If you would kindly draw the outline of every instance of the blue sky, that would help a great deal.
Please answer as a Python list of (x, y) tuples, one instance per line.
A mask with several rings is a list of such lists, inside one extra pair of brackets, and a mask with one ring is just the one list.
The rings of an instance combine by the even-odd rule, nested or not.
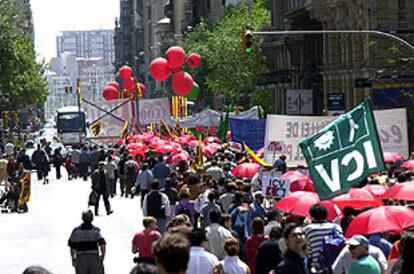
[(47, 62), (52, 57), (56, 56), (56, 37), (60, 31), (67, 30), (80, 30), (103, 29), (114, 29), (115, 17), (119, 17), (119, 0), (30, 0), (33, 14), (35, 33), (35, 39), (36, 51), (40, 58), (45, 58)]

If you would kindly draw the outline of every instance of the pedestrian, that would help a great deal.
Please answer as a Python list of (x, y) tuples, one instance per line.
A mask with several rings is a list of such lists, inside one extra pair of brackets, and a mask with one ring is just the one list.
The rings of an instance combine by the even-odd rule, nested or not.
[(168, 198), (170, 202), (171, 212), (175, 212), (175, 205), (178, 200), (178, 193), (177, 189), (172, 186), (172, 180), (169, 178), (168, 177), (165, 181), (165, 187), (161, 189), (161, 193), (162, 192), (167, 195)]
[(95, 207), (95, 215), (99, 215), (99, 207), (100, 197), (102, 196), (104, 201), (105, 207), (108, 215), (112, 214), (113, 212), (110, 205), (109, 198), (108, 182), (109, 182), (107, 171), (105, 169), (105, 162), (100, 162), (97, 169), (92, 173), (92, 189), (97, 192), (98, 195)]
[(174, 216), (182, 215), (183, 214), (189, 217), (193, 226), (195, 225), (195, 212), (196, 214), (194, 202), (189, 199), (190, 195), (188, 189), (181, 189), (179, 194), (178, 195), (179, 201), (177, 201), (175, 206), (174, 209)]
[(59, 180), (61, 177), (61, 167), (64, 161), (63, 157), (61, 153), (61, 148), (57, 148), (54, 150), (53, 161), (53, 166), (55, 167), (56, 171), (56, 178)]
[(414, 233), (412, 232), (407, 232), (402, 236), (404, 237), (402, 249), (402, 253), (400, 258), (396, 263), (393, 268), (391, 273), (394, 274), (405, 274), (414, 273), (414, 266), (412, 258), (414, 258), (412, 256), (414, 253)]
[(282, 262), (280, 262), (275, 271), (269, 273), (276, 274), (308, 274), (310, 273), (307, 266), (307, 261), (304, 255), (304, 251), (305, 241), (304, 235), (300, 227), (295, 223), (290, 223), (285, 226), (284, 232), (284, 238), (287, 246), (287, 250), (285, 254)]
[(200, 213), (201, 219), (201, 227), (203, 228), (207, 227), (210, 223), (210, 219), (209, 216), (211, 211), (213, 210), (217, 210), (221, 212), (221, 211), (220, 207), (216, 204), (216, 193), (213, 191), (209, 193), (207, 197), (208, 201), (206, 204), (204, 204), (202, 208)]
[(283, 257), (282, 258), (282, 253), (279, 247), (279, 241), (283, 236), (283, 231), (281, 226), (275, 226), (270, 230), (269, 235), (269, 239), (261, 243), (257, 251), (256, 258), (256, 274), (268, 274), (272, 270), (276, 268), (278, 264), (282, 261)]
[(106, 253), (106, 242), (101, 233), (100, 229), (92, 224), (94, 217), (91, 210), (87, 210), (82, 213), (82, 224), (74, 229), (71, 234), (68, 243), (72, 260), (72, 264), (75, 268), (76, 274), (104, 274), (104, 267), (103, 263)]
[(309, 212), (312, 219), (312, 223), (306, 226), (303, 231), (305, 235), (307, 248), (311, 262), (311, 266), (317, 274), (318, 273), (322, 272), (326, 266), (322, 265), (321, 257), (323, 252), (323, 246), (324, 238), (331, 235), (335, 231), (342, 237), (342, 228), (338, 224), (327, 222), (328, 211), (324, 205), (320, 204), (315, 204), (310, 208)]
[(118, 167), (115, 163), (112, 157), (113, 156), (108, 156), (108, 161), (106, 164), (105, 168), (108, 174), (109, 186), (109, 193), (110, 197), (114, 197), (116, 194), (116, 171)]
[(246, 241), (245, 245), (245, 249), (247, 260), (247, 262), (252, 274), (255, 274), (256, 266), (256, 254), (261, 244), (262, 243), (267, 240), (267, 238), (264, 234), (264, 221), (259, 217), (255, 217), (252, 222), (251, 226), (251, 230), (252, 234)]
[(151, 264), (143, 263), (141, 263), (133, 267), (129, 274), (159, 274), (157, 267)]
[(235, 238), (233, 237), (232, 237), (225, 239), (224, 248), (227, 255), (225, 256), (224, 260), (220, 262), (219, 269), (221, 269), (221, 273), (230, 274), (251, 274), (250, 269), (239, 257), (240, 245), (239, 241)]
[(150, 188), (150, 184), (153, 180), (154, 177), (151, 170), (150, 171), (148, 163), (144, 163), (141, 170), (138, 175), (135, 184), (135, 191), (136, 193), (139, 189), (141, 193), (141, 208), (143, 207), (143, 203), (145, 195), (149, 192)]
[(132, 243), (132, 253), (134, 254), (138, 253), (139, 254), (134, 261), (137, 263), (147, 263), (155, 265), (155, 259), (151, 249), (152, 243), (161, 238), (161, 234), (157, 230), (157, 226), (155, 218), (151, 216), (143, 218), (143, 222), (144, 230), (135, 234)]
[(348, 274), (381, 274), (381, 270), (379, 264), (373, 257), (369, 255), (368, 251), (369, 245), (369, 240), (361, 235), (355, 235), (346, 243), (349, 245), (349, 249), (353, 258), (355, 259), (350, 266)]
[(155, 256), (157, 266), (161, 274), (185, 274), (190, 257), (190, 244), (186, 237), (179, 233), (173, 234), (166, 233), (163, 237), (154, 243), (152, 250)]
[(0, 153), (0, 185), (6, 184), (8, 179), (7, 169), (8, 161), (3, 155), (3, 154)]
[(191, 245), (190, 254), (190, 258), (187, 269), (187, 274), (208, 274), (212, 273), (214, 268), (219, 262), (216, 256), (206, 250), (208, 244), (206, 236), (206, 233), (204, 229), (195, 229), (190, 233), (189, 237)]
[(218, 164), (216, 160), (212, 160), (211, 163), (210, 167), (206, 169), (205, 174), (210, 175), (214, 181), (215, 180), (217, 183), (220, 179), (221, 178), (225, 178), (225, 175), (223, 170)]
[(271, 230), (273, 227), (277, 227), (281, 228), (281, 223), (283, 219), (282, 213), (276, 208), (273, 208), (267, 212), (267, 223), (265, 227), (265, 236), (269, 236), (269, 234)]
[[(82, 180), (86, 181), (89, 174), (89, 165), (91, 160), (90, 159), (90, 154), (87, 148), (88, 147), (83, 146), (80, 153), (79, 158), (79, 168), (80, 176), (84, 179)], [(94, 171), (92, 170), (91, 170), (92, 172)]]
[(143, 216), (152, 216), (156, 218), (157, 222), (158, 230), (162, 233), (164, 232), (166, 227), (167, 221), (167, 217), (170, 216), (170, 203), (167, 196), (159, 190), (160, 186), (158, 180), (154, 179), (151, 183), (151, 191), (144, 197), (143, 206)]
[(251, 233), (251, 229), (250, 231), (252, 221), (255, 217), (259, 217), (264, 220), (266, 216), (266, 212), (262, 205), (264, 200), (264, 199), (263, 195), (261, 191), (256, 191), (253, 196), (254, 198), (254, 202), (250, 204), (246, 222), (246, 232), (249, 237)]
[(53, 274), (53, 273), (44, 268), (40, 266), (29, 266), (24, 270), (22, 274)]
[(219, 223), (221, 216), (221, 212), (217, 209), (215, 209), (210, 212), (209, 216), (211, 224), (206, 228), (208, 243), (208, 248), (207, 250), (216, 255), (219, 260), (223, 259), (225, 255), (224, 247), (224, 243), (226, 238), (233, 237), (230, 231), (220, 225)]
[(132, 156), (128, 156), (128, 159), (125, 164), (125, 191), (125, 197), (129, 197), (127, 196), (130, 195), (131, 199), (135, 196), (134, 195), (131, 190), (132, 190), (132, 188), (136, 182), (137, 176), (138, 176), (139, 168), (138, 164), (134, 161)]
[(118, 173), (120, 184), (121, 197), (123, 197), (125, 193), (125, 179), (126, 181), (125, 172), (125, 164), (128, 159), (128, 154), (127, 152), (123, 152), (118, 163)]
[(159, 180), (161, 186), (164, 187), (165, 181), (166, 178), (170, 177), (170, 167), (165, 163), (162, 155), (161, 154), (158, 158), (158, 162), (155, 165), (152, 170), (154, 177), (155, 178)]

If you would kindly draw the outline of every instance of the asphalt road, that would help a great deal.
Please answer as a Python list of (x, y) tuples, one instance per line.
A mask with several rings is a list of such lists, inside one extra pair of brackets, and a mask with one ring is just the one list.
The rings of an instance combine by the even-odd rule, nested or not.
[[(56, 274), (71, 274), (75, 273), (74, 269), (71, 264), (71, 260), (67, 243), (69, 236), (73, 228), (81, 223), (81, 212), (87, 208), (87, 203), (91, 182), (79, 179), (68, 181), (65, 172), (62, 180), (55, 180), (54, 169), (49, 177), (51, 181), (47, 186), (38, 181), (35, 174), (32, 174), (32, 198), (29, 204), (29, 212), (24, 214), (0, 214), (0, 274), (19, 274), (29, 265), (41, 265)], [(103, 200), (100, 204), (100, 216), (95, 217), (94, 225), (100, 227), (102, 234), (107, 242), (107, 255), (104, 262), (106, 274), (113, 274), (129, 273), (133, 266), (131, 248), (131, 243), (134, 233), (142, 229), (142, 215), (139, 203), (139, 197), (132, 199), (122, 198), (118, 195), (110, 200), (114, 213), (106, 217)]]

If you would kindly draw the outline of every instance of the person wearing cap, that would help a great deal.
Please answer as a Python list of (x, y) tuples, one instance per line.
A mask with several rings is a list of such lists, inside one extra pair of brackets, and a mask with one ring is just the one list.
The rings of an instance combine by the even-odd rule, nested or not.
[(266, 216), (266, 212), (262, 205), (264, 198), (261, 191), (255, 191), (253, 197), (254, 195), (254, 202), (250, 204), (248, 214), (247, 216), (246, 227), (245, 227), (247, 235), (250, 236), (251, 234), (251, 225), (252, 221), (255, 217), (259, 217), (264, 220)]
[(92, 174), (92, 189), (96, 191), (98, 195), (97, 200), (95, 207), (95, 215), (99, 215), (99, 205), (100, 197), (102, 196), (104, 201), (105, 207), (108, 215), (112, 214), (114, 210), (111, 210), (111, 206), (108, 197), (109, 199), (109, 191), (108, 187), (109, 183), (109, 179), (107, 171), (105, 169), (105, 162), (101, 161), (100, 163), (99, 161), (98, 167)]
[(355, 259), (352, 263), (349, 270), (348, 274), (381, 274), (381, 270), (378, 262), (371, 256), (370, 256), (368, 252), (369, 248), (369, 240), (361, 235), (354, 235), (351, 239), (347, 241), (351, 255)]
[(99, 274), (103, 274), (104, 270), (103, 261), (106, 254), (106, 243), (101, 233), (99, 228), (91, 224), (94, 218), (93, 214), (91, 210), (82, 211), (82, 224), (73, 230), (68, 241), (68, 245), (70, 248), (70, 252), (72, 260), (72, 264), (75, 268), (76, 274), (86, 274), (90, 273)]

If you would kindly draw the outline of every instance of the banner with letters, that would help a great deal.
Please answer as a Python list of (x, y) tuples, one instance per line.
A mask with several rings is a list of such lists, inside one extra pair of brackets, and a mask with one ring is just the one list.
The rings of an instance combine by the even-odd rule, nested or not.
[(156, 99), (145, 99), (139, 100), (139, 123), (142, 125), (147, 125), (153, 123), (161, 124), (161, 120), (162, 121), (169, 125), (176, 125), (172, 121), (171, 116), (170, 107), (168, 98), (158, 98)]
[(290, 187), (290, 180), (281, 179), (281, 172), (264, 172), (262, 178), (262, 195), (265, 197), (271, 197), (279, 199), (284, 197), (289, 193)]
[[(288, 166), (296, 166), (301, 165), (305, 167), (306, 163), (299, 146), (300, 140), (318, 132), (324, 128), (325, 126), (338, 117), (326, 116), (298, 116), (276, 115), (267, 115), (266, 131), (265, 138), (265, 151), (264, 158), (267, 163), (272, 164), (277, 160), (278, 156), (283, 154), (287, 156), (286, 162)], [(381, 110), (374, 111), (378, 134), (380, 139), (383, 152), (396, 152), (401, 154), (407, 159), (409, 155), (409, 149), (407, 127), (406, 109), (402, 108), (397, 109)], [(274, 151), (275, 147), (281, 149)], [(275, 143), (280, 145), (276, 147)]]
[(364, 180), (368, 175), (378, 171), (383, 171), (385, 168), (382, 151), (372, 110), (370, 99), (365, 101), (347, 113), (332, 122), (321, 131), (300, 141), (300, 146), (305, 156), (309, 169), (310, 174), (315, 187), (321, 200), (326, 200), (347, 192), (354, 185)]
[(266, 124), (266, 119), (238, 119), (230, 118), (230, 126), (232, 134), (232, 141), (240, 143), (244, 143), (250, 148), (254, 150), (258, 150), (263, 147), (264, 143), (264, 139)]

